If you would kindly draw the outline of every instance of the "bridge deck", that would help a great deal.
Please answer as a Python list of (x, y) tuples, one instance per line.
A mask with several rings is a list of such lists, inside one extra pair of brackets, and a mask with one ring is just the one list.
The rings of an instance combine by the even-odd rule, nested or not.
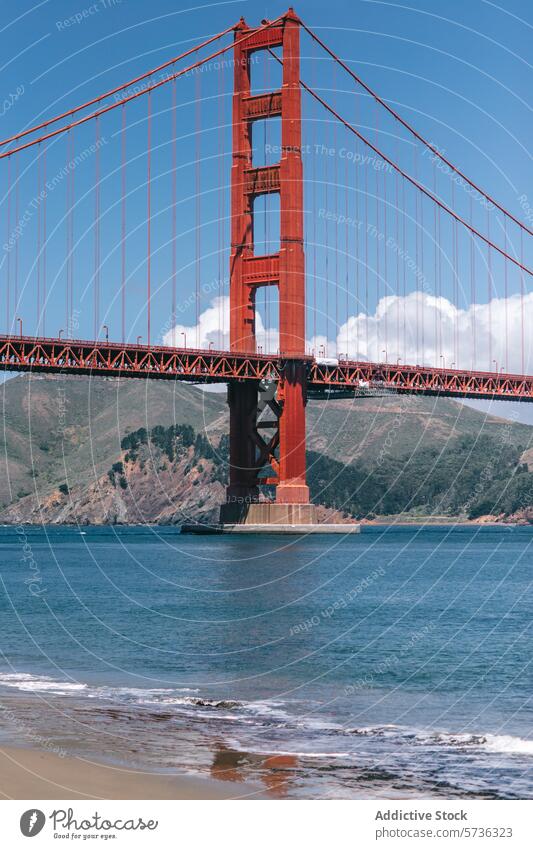
[[(286, 360), (282, 355), (264, 355), (222, 351), (151, 346), (52, 338), (40, 338), (2, 335), (0, 339), (0, 367), (7, 371), (169, 379), (206, 383), (249, 380), (279, 380)], [(309, 356), (305, 358), (308, 363), (308, 386), (314, 397), (379, 390), (403, 393), (506, 400), (533, 401), (533, 376), (382, 363), (342, 360), (326, 363)]]

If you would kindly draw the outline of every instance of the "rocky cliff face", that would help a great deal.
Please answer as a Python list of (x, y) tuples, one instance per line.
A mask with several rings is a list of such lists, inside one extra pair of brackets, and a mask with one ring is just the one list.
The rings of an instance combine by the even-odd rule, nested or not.
[[(41, 502), (33, 495), (22, 500), (15, 506), (5, 511), (4, 518), (10, 522), (22, 514), (25, 522), (97, 524), (177, 523), (207, 518), (216, 511), (224, 495), (224, 486), (210, 478), (211, 462), (200, 468), (189, 469), (188, 456), (181, 459), (168, 468), (161, 458), (142, 456), (137, 460), (124, 464), (124, 474), (111, 477), (105, 473), (89, 486), (75, 486), (66, 493), (56, 489)], [(151, 466), (155, 459), (155, 467)]]
[[(31, 494), (5, 510), (3, 517), (5, 521), (53, 524), (181, 524), (185, 522), (217, 522), (220, 504), (224, 502), (227, 473), (227, 444), (224, 438), (214, 447), (204, 436), (195, 434), (191, 426), (156, 427), (150, 434), (143, 428), (124, 437), (119, 457), (108, 470), (89, 485), (79, 483), (72, 486), (62, 485), (42, 498)], [(349, 514), (319, 506), (319, 521), (350, 522)]]
[(139, 444), (134, 451), (122, 449), (118, 457), (107, 472), (98, 476), (89, 485), (82, 483), (57, 487), (41, 499), (37, 494), (27, 496), (5, 510), (2, 518), (8, 522), (22, 520), (31, 523), (60, 524), (126, 524), (149, 523), (179, 524), (189, 521), (210, 520), (218, 516), (218, 508), (224, 498), (225, 488), (221, 480), (220, 464), (215, 459), (203, 457), (196, 444), (184, 444), (182, 439), (175, 437), (172, 456), (151, 441)]

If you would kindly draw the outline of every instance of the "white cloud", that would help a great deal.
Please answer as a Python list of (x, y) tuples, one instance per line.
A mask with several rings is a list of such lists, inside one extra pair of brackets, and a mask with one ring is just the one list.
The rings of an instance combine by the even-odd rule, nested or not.
[(531, 371), (532, 361), (533, 293), (524, 296), (523, 301), (520, 295), (496, 299), (487, 304), (474, 304), (465, 309), (459, 309), (446, 299), (415, 291), (404, 298), (393, 296), (381, 299), (374, 315), (361, 314), (349, 318), (339, 329), (337, 340), (338, 349), (351, 357), (375, 361), (385, 359), (384, 349), (389, 362), (395, 362), (399, 356), (402, 362), (413, 364), (440, 365), (444, 361), (448, 367), (453, 363), (458, 367), (495, 371), (496, 365), (508, 372), (520, 372), (522, 368), (522, 313), (524, 332), (524, 359), (526, 372)]
[(226, 349), (229, 345), (229, 298), (220, 296), (214, 298), (208, 308), (200, 314), (198, 324), (192, 326), (178, 323), (163, 336), (163, 344), (172, 346), (183, 347), (186, 339), (186, 346), (190, 348), (208, 348), (210, 343), (217, 349)]
[[(189, 348), (208, 348), (210, 344), (215, 350), (229, 350), (229, 327), (230, 313), (228, 296), (218, 296), (213, 299), (210, 306), (199, 316), (199, 321), (197, 325), (176, 324), (174, 328), (165, 333), (163, 339), (163, 344), (183, 347), (185, 337)], [(258, 348), (265, 352), (276, 352), (278, 348), (278, 330), (273, 328), (266, 329), (261, 315), (256, 313), (256, 341)]]
[[(522, 372), (522, 315), (524, 331), (525, 373), (531, 373), (533, 365), (533, 293), (493, 299), (489, 304), (474, 304), (465, 309), (456, 308), (448, 299), (414, 291), (405, 297), (389, 296), (380, 300), (374, 313), (369, 315), (362, 312), (351, 316), (339, 327), (336, 339), (318, 335), (307, 340), (307, 350), (319, 355), (324, 347), (328, 357), (335, 357), (339, 351), (353, 359), (376, 361), (396, 362), (398, 358), (409, 364), (441, 365), (488, 370), (503, 369), (508, 372)], [(200, 316), (198, 326), (178, 325), (164, 336), (163, 344), (182, 346), (186, 335), (188, 347), (208, 348), (210, 341), (215, 349), (229, 348), (229, 297), (216, 297)], [(256, 317), (256, 342), (265, 352), (278, 350), (278, 332), (276, 328), (266, 328), (259, 312)]]

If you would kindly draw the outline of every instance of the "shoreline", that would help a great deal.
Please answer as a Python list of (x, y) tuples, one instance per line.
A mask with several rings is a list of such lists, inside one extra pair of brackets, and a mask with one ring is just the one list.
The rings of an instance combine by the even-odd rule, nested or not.
[(264, 799), (264, 789), (251, 784), (234, 781), (223, 781), (180, 774), (155, 773), (124, 767), (71, 755), (63, 756), (40, 749), (1, 745), (0, 750), (0, 793), (2, 798), (18, 800), (27, 799), (57, 800), (70, 799), (82, 800), (86, 799), (117, 800), (140, 799), (169, 800)]
[[(399, 518), (396, 513), (389, 516), (378, 516), (372, 519), (362, 518), (344, 522), (338, 524), (349, 526), (354, 523), (360, 524), (361, 529), (378, 525), (382, 526), (416, 526), (420, 527), (437, 525), (444, 526), (487, 527), (533, 527), (533, 522), (510, 518), (506, 520), (481, 518), (477, 519), (468, 519), (446, 516), (436, 517), (432, 516), (404, 517)], [(57, 522), (45, 523), (8, 521), (4, 518), (0, 523), (0, 527), (7, 528), (15, 528), (19, 527), (32, 529), (49, 528), (93, 529), (150, 528), (165, 530), (173, 529), (180, 533), (182, 524), (149, 522), (137, 523), (112, 523), (108, 522), (94, 523)]]
[(527, 522), (511, 521), (489, 521), (471, 520), (448, 517), (418, 517), (411, 519), (407, 518), (403, 518), (396, 520), (393, 516), (389, 517), (386, 516), (373, 519), (365, 519), (359, 520), (362, 528), (371, 526), (410, 527), (408, 526), (419, 527), (433, 526), (452, 527), (456, 526), (467, 527), (499, 527), (503, 528), (516, 527), (531, 527), (531, 523)]

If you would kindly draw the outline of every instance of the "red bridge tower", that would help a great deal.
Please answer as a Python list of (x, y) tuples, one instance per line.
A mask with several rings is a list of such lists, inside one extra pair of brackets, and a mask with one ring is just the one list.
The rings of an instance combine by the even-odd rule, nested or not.
[[(242, 19), (235, 31), (233, 117), (233, 156), (231, 182), (230, 339), (231, 350), (256, 353), (255, 316), (256, 291), (260, 286), (276, 285), (279, 293), (279, 346), (284, 365), (277, 392), (254, 381), (231, 382), (228, 391), (230, 414), (230, 483), (221, 513), (222, 522), (313, 524), (316, 520), (306, 481), (306, 447), (305, 418), (307, 366), (305, 347), (305, 264), (303, 242), (303, 191), (301, 145), (300, 26), (299, 17), (290, 9), (281, 22), (270, 27), (251, 30)], [(254, 199), (268, 193), (278, 193), (280, 198), (280, 244), (278, 253), (257, 255), (254, 248)], [(255, 95), (251, 94), (251, 56), (253, 52), (282, 46), (283, 73), (281, 90)], [(252, 135), (255, 120), (281, 117), (281, 157), (278, 164), (256, 168), (252, 160)], [(276, 502), (259, 502), (260, 483), (275, 484)]]

